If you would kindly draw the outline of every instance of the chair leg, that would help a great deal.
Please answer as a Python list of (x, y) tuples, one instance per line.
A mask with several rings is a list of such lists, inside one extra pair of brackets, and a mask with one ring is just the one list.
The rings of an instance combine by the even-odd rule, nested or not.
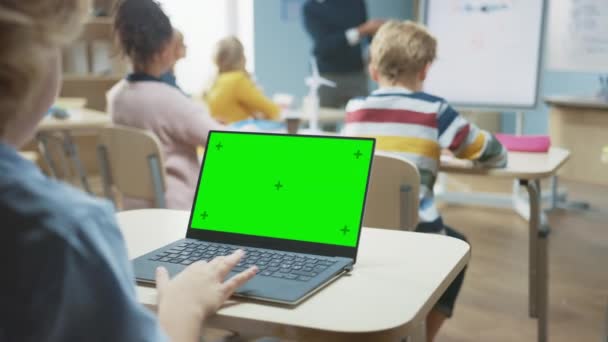
[(99, 145), (97, 148), (97, 152), (98, 162), (100, 166), (100, 172), (102, 180), (104, 192), (104, 196), (109, 200), (116, 206), (116, 202), (112, 191), (112, 187), (113, 181), (112, 181), (107, 152), (107, 148), (103, 145)]
[(162, 172), (159, 159), (157, 155), (152, 155), (148, 157), (148, 162), (153, 181), (152, 185), (154, 190), (156, 200), (156, 204), (158, 208), (166, 208), (166, 206), (164, 180), (162, 176)]
[(48, 143), (48, 136), (44, 133), (39, 133), (35, 136), (38, 142), (38, 147), (49, 169), (50, 176), (57, 179), (57, 169), (54, 161), (51, 155), (50, 150)]
[(415, 224), (412, 224), (413, 220), (410, 214), (411, 210), (411, 206), (412, 204), (410, 200), (412, 191), (412, 187), (409, 185), (402, 185), (400, 188), (400, 229), (406, 231), (411, 231), (415, 229)]

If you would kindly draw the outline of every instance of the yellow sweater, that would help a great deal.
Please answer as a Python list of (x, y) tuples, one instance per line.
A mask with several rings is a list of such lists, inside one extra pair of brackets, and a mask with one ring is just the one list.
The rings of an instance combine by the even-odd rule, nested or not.
[(259, 113), (266, 119), (275, 120), (279, 118), (280, 108), (269, 99), (265, 97), (246, 73), (242, 71), (235, 71), (220, 74), (212, 87), (205, 96), (206, 101), (214, 118), (227, 124), (248, 119), (254, 116), (258, 117)]

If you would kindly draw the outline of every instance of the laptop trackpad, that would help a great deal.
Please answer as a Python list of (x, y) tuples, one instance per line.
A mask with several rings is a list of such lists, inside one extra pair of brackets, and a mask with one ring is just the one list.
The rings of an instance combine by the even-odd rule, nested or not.
[[(310, 294), (322, 288), (324, 284), (328, 283), (345, 272), (341, 269), (336, 267), (333, 271), (329, 270), (307, 281), (294, 280), (268, 277), (258, 275), (236, 291), (235, 296), (256, 299), (284, 304), (295, 305), (304, 299)], [(230, 277), (237, 273), (231, 273)]]

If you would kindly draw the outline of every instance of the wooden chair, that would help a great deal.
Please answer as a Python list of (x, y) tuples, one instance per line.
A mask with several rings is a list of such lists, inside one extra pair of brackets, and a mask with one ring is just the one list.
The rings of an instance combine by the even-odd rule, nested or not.
[(145, 200), (156, 204), (157, 208), (165, 208), (165, 170), (160, 142), (154, 134), (146, 131), (127, 127), (114, 126), (103, 129), (100, 133), (98, 149), (98, 155), (105, 196), (116, 203), (112, 191), (112, 185), (124, 196)]
[(414, 230), (418, 223), (418, 216), (420, 176), (416, 166), (411, 162), (403, 158), (383, 152), (376, 152), (374, 158), (364, 217), (364, 226), (369, 227), (406, 230)]

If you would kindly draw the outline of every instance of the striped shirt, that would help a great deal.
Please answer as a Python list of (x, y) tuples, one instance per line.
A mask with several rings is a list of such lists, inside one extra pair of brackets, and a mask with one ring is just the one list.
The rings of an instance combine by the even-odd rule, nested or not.
[(373, 92), (369, 97), (353, 99), (349, 102), (346, 109), (347, 113), (343, 134), (350, 136), (364, 136), (377, 138), (376, 149), (383, 151), (393, 153), (411, 161), (418, 167), (421, 177), (419, 222), (433, 225), (433, 229), (440, 234), (443, 230), (443, 223), (434, 202), (433, 189), (438, 171), (440, 157), (442, 149), (449, 149), (456, 157), (473, 161), (477, 165), (488, 167), (505, 167), (507, 159), (506, 150), (491, 133), (482, 130), (464, 118), (443, 99), (421, 92), (412, 92), (404, 88), (383, 88)]

